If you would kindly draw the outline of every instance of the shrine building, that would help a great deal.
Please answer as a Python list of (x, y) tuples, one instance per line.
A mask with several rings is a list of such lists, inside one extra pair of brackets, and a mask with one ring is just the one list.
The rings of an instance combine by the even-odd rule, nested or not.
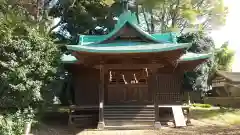
[[(71, 81), (74, 94), (74, 101), (69, 120), (70, 123), (74, 123), (77, 118), (82, 119), (86, 118), (92, 122), (95, 120), (99, 129), (107, 128), (128, 127), (138, 128), (142, 126), (160, 128), (162, 123), (172, 119), (177, 121), (177, 116), (166, 113), (168, 109), (174, 112), (174, 107), (183, 108), (181, 97), (183, 92), (182, 86), (184, 74), (186, 72), (192, 71), (198, 66), (207, 60), (212, 54), (196, 54), (187, 52), (188, 48), (193, 44), (189, 43), (177, 43), (177, 37), (175, 33), (162, 33), (150, 34), (142, 30), (139, 26), (135, 14), (125, 10), (120, 16), (113, 30), (108, 35), (80, 35), (78, 44), (74, 45), (65, 45), (71, 54), (67, 55), (63, 55), (62, 59), (66, 69), (72, 77)], [(180, 116), (182, 116), (183, 111), (179, 111)]]

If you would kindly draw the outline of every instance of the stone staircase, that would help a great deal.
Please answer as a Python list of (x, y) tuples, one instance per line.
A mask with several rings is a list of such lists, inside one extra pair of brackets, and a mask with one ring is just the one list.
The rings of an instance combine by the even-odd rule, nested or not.
[(117, 106), (105, 106), (104, 109), (104, 114), (105, 128), (108, 129), (148, 129), (153, 128), (155, 118), (154, 115), (154, 107), (152, 106), (122, 106), (118, 105), (120, 106), (115, 105)]

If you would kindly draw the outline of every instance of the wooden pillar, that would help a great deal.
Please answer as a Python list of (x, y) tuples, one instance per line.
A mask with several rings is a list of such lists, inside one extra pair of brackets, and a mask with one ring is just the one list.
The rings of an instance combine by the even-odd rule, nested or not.
[(155, 119), (154, 127), (157, 129), (161, 128), (161, 125), (159, 117), (159, 109), (158, 104), (159, 106), (158, 100), (158, 96), (157, 91), (158, 91), (160, 87), (159, 86), (158, 77), (156, 73), (157, 73), (157, 69), (153, 70), (154, 77), (153, 75), (154, 79), (155, 83), (154, 82), (155, 87), (152, 88), (154, 88), (154, 92), (152, 93), (154, 93), (153, 97), (154, 103)]
[(100, 66), (100, 78), (99, 93), (99, 116), (98, 129), (104, 129), (105, 124), (104, 121), (104, 72), (105, 74), (104, 70), (104, 66), (102, 63)]

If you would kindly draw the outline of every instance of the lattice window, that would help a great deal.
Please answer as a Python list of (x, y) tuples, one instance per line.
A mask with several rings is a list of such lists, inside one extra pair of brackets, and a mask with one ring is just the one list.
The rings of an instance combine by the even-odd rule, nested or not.
[(181, 99), (181, 97), (180, 93), (158, 93), (158, 96), (157, 94), (159, 104), (162, 104), (165, 103), (163, 104), (168, 103), (180, 103)]

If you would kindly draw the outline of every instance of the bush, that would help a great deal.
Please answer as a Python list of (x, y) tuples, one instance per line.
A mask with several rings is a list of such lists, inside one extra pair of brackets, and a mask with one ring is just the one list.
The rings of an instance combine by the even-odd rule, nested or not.
[[(49, 103), (53, 103), (53, 92), (51, 88), (52, 81), (56, 79), (56, 74), (60, 65), (60, 52), (58, 46), (54, 44), (51, 38), (46, 33), (41, 25), (35, 22), (29, 20), (21, 7), (5, 5), (0, 0), (0, 72), (0, 108), (2, 114), (0, 121), (0, 135), (21, 135), (23, 132), (25, 123), (34, 119), (34, 111)], [(2, 113), (3, 109), (6, 113)]]
[(194, 104), (191, 106), (196, 107), (207, 108), (211, 108), (213, 106), (209, 104)]
[(58, 48), (46, 34), (40, 30), (38, 25), (30, 23), (26, 21), (21, 20), (22, 18), (18, 19), (18, 14), (14, 12), (17, 15), (13, 15), (13, 13), (7, 17), (2, 18), (0, 21), (0, 74), (0, 97), (1, 95), (0, 103), (0, 107), (7, 108), (17, 108), (21, 109), (30, 107), (35, 108), (39, 107), (40, 104), (53, 101), (48, 98), (52, 96), (50, 84), (56, 78), (55, 75), (58, 69), (60, 60), (60, 52)]
[(32, 110), (33, 112), (33, 110), (29, 108), (27, 109), (22, 110), (24, 111), (18, 110), (17, 112), (13, 113), (5, 112), (8, 114), (4, 114), (0, 115), (0, 135), (22, 135), (24, 132), (24, 127), (26, 123), (34, 121), (33, 120), (34, 116)]

